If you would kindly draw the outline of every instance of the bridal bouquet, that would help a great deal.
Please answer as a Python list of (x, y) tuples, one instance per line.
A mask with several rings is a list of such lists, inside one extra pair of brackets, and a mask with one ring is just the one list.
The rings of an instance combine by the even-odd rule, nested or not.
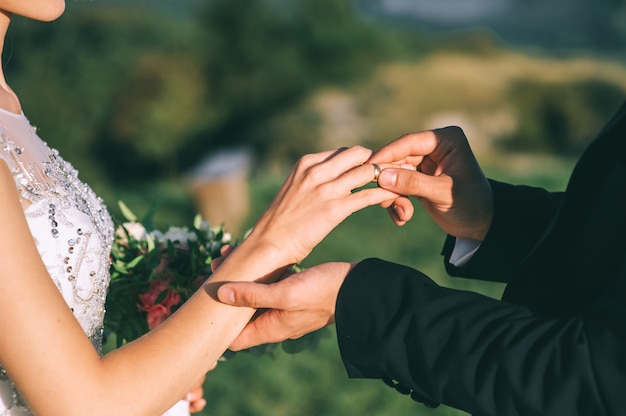
[[(110, 281), (104, 321), (104, 340), (118, 347), (141, 336), (157, 326), (166, 319), (197, 291), (211, 274), (211, 262), (220, 256), (220, 248), (227, 244), (236, 244), (229, 233), (224, 232), (221, 226), (212, 226), (197, 214), (190, 225), (183, 226), (170, 226), (163, 229), (154, 228), (152, 218), (155, 212), (151, 210), (141, 221), (122, 201), (119, 206), (125, 220), (118, 222), (111, 252)], [(320, 338), (326, 335), (326, 328), (294, 340), (286, 340), (280, 344), (286, 353), (295, 353), (308, 349), (315, 349)], [(162, 416), (189, 416), (189, 402), (181, 400)], [(246, 351), (258, 355), (271, 353), (278, 344), (268, 344), (252, 348)], [(232, 356), (235, 352), (227, 351), (222, 358), (222, 362)]]
[[(226, 244), (235, 244), (229, 233), (224, 232), (221, 226), (212, 226), (197, 214), (191, 225), (183, 226), (170, 226), (160, 230), (154, 227), (152, 219), (155, 210), (150, 211), (142, 221), (121, 201), (119, 205), (124, 219), (117, 227), (111, 253), (110, 282), (106, 303), (104, 326), (105, 339), (115, 340), (115, 346), (118, 347), (139, 337), (160, 324), (194, 294), (211, 274), (210, 266), (213, 259), (220, 257), (220, 248)], [(284, 352), (295, 353), (308, 349), (315, 349), (319, 340), (326, 333), (321, 330), (295, 340), (287, 340), (280, 343)], [(252, 348), (246, 351), (259, 355), (272, 352), (278, 344), (269, 344)], [(228, 350), (223, 359), (228, 358), (234, 354)]]

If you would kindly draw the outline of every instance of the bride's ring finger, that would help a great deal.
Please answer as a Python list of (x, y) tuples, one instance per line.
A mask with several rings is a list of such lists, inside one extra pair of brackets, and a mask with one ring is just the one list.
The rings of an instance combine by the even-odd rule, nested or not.
[(378, 182), (378, 178), (380, 174), (381, 170), (379, 166), (377, 164), (373, 163), (371, 164), (374, 168), (374, 176), (371, 182)]

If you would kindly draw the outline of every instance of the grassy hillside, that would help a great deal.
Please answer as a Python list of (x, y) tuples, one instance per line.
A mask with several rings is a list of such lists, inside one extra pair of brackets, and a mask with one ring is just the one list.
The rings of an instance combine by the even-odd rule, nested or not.
[[(494, 141), (518, 128), (518, 115), (521, 104), (513, 97), (512, 87), (521, 82), (566, 86), (588, 80), (598, 80), (614, 86), (626, 99), (626, 65), (622, 62), (595, 58), (591, 56), (560, 58), (541, 55), (536, 56), (494, 49), (488, 49), (482, 54), (468, 54), (443, 50), (425, 56), (421, 61), (396, 63), (381, 66), (371, 78), (349, 90), (330, 89), (321, 91), (311, 100), (311, 108), (321, 116), (323, 133), (320, 148), (365, 142), (376, 148), (404, 133), (456, 124), (464, 129), (478, 157), (500, 157), (493, 145)], [(601, 128), (601, 122), (594, 127)]]

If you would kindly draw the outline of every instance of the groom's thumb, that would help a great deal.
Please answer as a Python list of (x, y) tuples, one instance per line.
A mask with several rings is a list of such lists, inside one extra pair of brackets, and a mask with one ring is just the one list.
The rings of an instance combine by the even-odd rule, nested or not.
[(217, 294), (218, 298), (222, 303), (235, 306), (255, 308), (256, 309), (266, 307), (262, 304), (263, 294), (267, 288), (267, 284), (262, 284), (246, 282), (238, 282), (236, 283), (228, 283), (221, 286), (218, 290)]
[(220, 302), (231, 305), (236, 305), (236, 299), (235, 292), (232, 288), (224, 286), (221, 286), (218, 290), (217, 295)]
[(435, 204), (440, 204), (449, 203), (453, 182), (451, 177), (447, 175), (443, 175), (435, 176), (412, 170), (401, 168), (390, 168), (382, 170), (378, 179), (378, 183), (380, 187), (401, 195), (420, 197), (424, 198)]

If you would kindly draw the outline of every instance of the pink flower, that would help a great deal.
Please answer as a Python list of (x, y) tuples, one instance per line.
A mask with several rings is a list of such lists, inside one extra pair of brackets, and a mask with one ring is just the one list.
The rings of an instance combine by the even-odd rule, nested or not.
[[(147, 321), (149, 329), (152, 329), (164, 321), (172, 312), (172, 308), (180, 303), (180, 295), (176, 292), (170, 289), (168, 285), (162, 281), (152, 281), (148, 292), (138, 295), (139, 300), (140, 302), (139, 309), (147, 313)], [(155, 303), (159, 297), (166, 290), (166, 295), (160, 303), (156, 304)]]
[(149, 329), (152, 330), (163, 322), (170, 314), (167, 308), (161, 304), (157, 304), (146, 308), (142, 308), (143, 311), (147, 312), (147, 318), (146, 318), (148, 325)]

